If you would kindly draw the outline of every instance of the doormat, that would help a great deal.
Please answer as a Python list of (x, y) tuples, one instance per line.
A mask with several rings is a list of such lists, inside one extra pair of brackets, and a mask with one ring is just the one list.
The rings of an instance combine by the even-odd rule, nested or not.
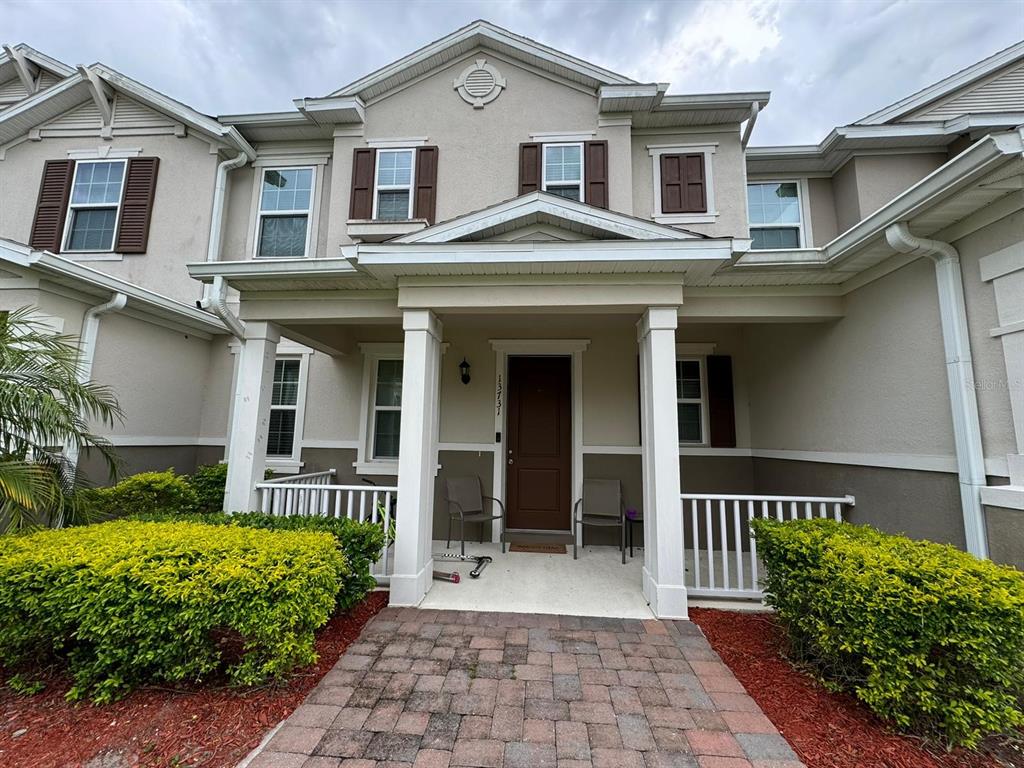
[(538, 544), (511, 544), (509, 548), (511, 552), (533, 553), (544, 554), (566, 554), (566, 548), (565, 544), (547, 543), (549, 544), (542, 543)]

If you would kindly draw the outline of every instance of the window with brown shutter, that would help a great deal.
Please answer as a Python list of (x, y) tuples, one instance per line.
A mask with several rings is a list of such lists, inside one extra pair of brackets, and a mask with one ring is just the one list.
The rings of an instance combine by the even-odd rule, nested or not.
[(438, 146), (423, 146), (416, 149), (416, 155), (414, 181), (415, 187), (414, 210), (413, 217), (427, 220), (428, 224), (433, 224), (435, 220), (438, 159)]
[(692, 213), (705, 213), (707, 209), (704, 158), (702, 152), (692, 154), (660, 154), (661, 198), (661, 214)]
[(587, 141), (584, 146), (584, 160), (585, 202), (596, 207), (608, 209), (608, 141)]
[(541, 189), (542, 179), (542, 163), (543, 145), (539, 143), (521, 143), (520, 148), (519, 173), (519, 195), (537, 191)]
[(28, 244), (34, 249), (60, 252), (65, 221), (75, 164), (74, 160), (52, 160), (45, 163), (43, 171), (34, 219)]
[(353, 161), (352, 184), (350, 200), (350, 219), (365, 220), (371, 219), (373, 215), (373, 204), (376, 150), (372, 148), (356, 148), (354, 152)]
[(123, 193), (115, 250), (120, 253), (129, 254), (138, 254), (146, 252), (159, 164), (159, 158), (133, 158), (128, 161)]

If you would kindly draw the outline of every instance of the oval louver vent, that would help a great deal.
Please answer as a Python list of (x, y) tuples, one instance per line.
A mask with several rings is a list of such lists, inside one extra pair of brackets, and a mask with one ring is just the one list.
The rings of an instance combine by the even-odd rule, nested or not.
[(476, 109), (480, 109), (497, 98), (506, 86), (506, 82), (498, 70), (484, 59), (478, 59), (464, 70), (453, 82), (453, 86), (463, 100), (470, 104)]
[(466, 79), (465, 86), (466, 91), (472, 96), (478, 98), (485, 96), (491, 91), (494, 86), (494, 78), (492, 74), (486, 70), (479, 69), (470, 73)]

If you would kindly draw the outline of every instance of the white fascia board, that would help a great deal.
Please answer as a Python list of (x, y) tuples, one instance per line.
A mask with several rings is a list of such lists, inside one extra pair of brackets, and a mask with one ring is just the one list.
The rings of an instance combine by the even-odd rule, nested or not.
[(749, 108), (752, 103), (757, 102), (761, 110), (770, 102), (771, 91), (760, 91), (758, 92), (739, 92), (692, 94), (665, 94), (661, 101), (661, 109), (684, 109), (689, 110), (712, 109), (740, 109)]
[(365, 105), (359, 97), (340, 97), (310, 98), (295, 99), (293, 103), (301, 113), (319, 124), (362, 124), (365, 120)]
[(228, 280), (237, 279), (264, 279), (299, 276), (312, 277), (320, 276), (327, 277), (361, 276), (359, 271), (345, 258), (332, 258), (330, 259), (265, 259), (229, 262), (202, 262), (187, 264), (187, 269), (191, 277), (205, 283), (213, 282), (214, 277), (221, 276)]
[(504, 242), (392, 244), (359, 244), (356, 252), (359, 265), (363, 267), (398, 265), (461, 264), (502, 264), (631, 261), (729, 261), (733, 252), (732, 238), (714, 239), (697, 239), (657, 241), (605, 241), (508, 243)]
[[(57, 60), (31, 47), (24, 43), (20, 43), (11, 47), (20, 53), (28, 60), (40, 68), (47, 70), (57, 75), (62, 78), (70, 76), (75, 72), (75, 68)], [(7, 57), (1, 56), (0, 62)]]
[(216, 120), (189, 107), (102, 64), (94, 64), (89, 68), (112, 87), (125, 93), (133, 99), (174, 118), (194, 129), (214, 138), (225, 140), (253, 160), (256, 158), (256, 151), (234, 126), (225, 126)]
[(462, 43), (475, 41), (479, 43), (490, 41), (509, 46), (527, 54), (573, 71), (583, 76), (601, 83), (631, 84), (636, 82), (631, 79), (588, 63), (484, 21), (480, 19), (422, 48), (333, 92), (328, 96), (356, 96), (366, 89), (429, 60), (434, 57), (439, 57), (438, 65), (442, 64), (440, 56), (446, 50)]
[(0, 113), (0, 126), (29, 112), (57, 96), (70, 91), (75, 88), (81, 86), (83, 90), (83, 100), (89, 97), (85, 89), (89, 86), (86, 79), (77, 72), (62, 81), (47, 89), (36, 93)]
[(449, 242), (495, 226), (538, 213), (543, 213), (559, 219), (600, 229), (638, 240), (667, 239), (694, 239), (693, 234), (673, 228), (541, 192), (533, 192), (470, 214), (441, 223), (415, 233), (396, 239), (394, 243), (434, 243)]
[(899, 118), (947, 95), (1024, 57), (1024, 40), (911, 95), (869, 115), (855, 122), (859, 125), (882, 124)]
[(46, 251), (36, 251), (22, 244), (4, 240), (0, 242), (0, 262), (7, 262), (31, 269), (53, 280), (59, 281), (73, 288), (92, 294), (98, 293), (103, 294), (124, 293), (128, 298), (130, 308), (145, 314), (161, 317), (169, 316), (179, 323), (212, 334), (227, 333), (223, 323), (213, 315), (197, 308), (111, 276)]

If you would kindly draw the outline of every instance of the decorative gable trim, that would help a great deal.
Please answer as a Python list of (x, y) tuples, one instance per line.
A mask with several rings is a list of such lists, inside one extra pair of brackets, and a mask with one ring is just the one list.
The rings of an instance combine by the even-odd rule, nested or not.
[(677, 240), (697, 237), (695, 234), (541, 192), (532, 192), (499, 204), (443, 223), (391, 241), (397, 243), (444, 243), (466, 238), (494, 227), (545, 214), (556, 220), (604, 231), (616, 239), (643, 240)]

